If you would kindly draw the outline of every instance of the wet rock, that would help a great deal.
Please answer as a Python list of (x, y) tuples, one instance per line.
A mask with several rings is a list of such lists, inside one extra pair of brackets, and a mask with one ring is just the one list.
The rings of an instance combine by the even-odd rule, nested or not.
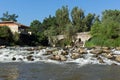
[(61, 59), (60, 55), (55, 55), (55, 60), (60, 60)]
[(67, 57), (63, 55), (53, 55), (49, 57), (50, 59), (60, 61), (66, 61), (67, 59)]
[(0, 49), (5, 48), (7, 47), (4, 45), (2, 46), (0, 46)]
[(64, 47), (67, 48), (67, 49), (72, 47), (73, 46), (68, 45)]
[(115, 57), (111, 54), (113, 53), (103, 53), (102, 55), (107, 58), (110, 59), (114, 59)]
[(103, 59), (100, 57), (96, 58), (99, 60), (99, 63), (104, 63)]
[(16, 59), (17, 58), (13, 57), (12, 60), (15, 61)]
[(120, 62), (120, 55), (119, 55), (115, 57), (115, 61)]
[(119, 64), (113, 63), (110, 65), (117, 66)]
[(87, 50), (86, 50), (83, 48), (79, 48), (78, 51), (80, 54), (87, 54)]
[(28, 57), (27, 55), (27, 60), (30, 61), (34, 61), (33, 57), (34, 56), (30, 55)]
[(100, 49), (97, 49), (90, 51), (90, 53), (95, 54), (101, 54), (102, 52), (102, 50)]
[(25, 49), (28, 51), (34, 51), (36, 49), (32, 47), (32, 48)]
[(57, 55), (61, 52), (58, 51), (55, 51), (51, 54), (56, 55)]
[(50, 51), (45, 51), (47, 52), (43, 55), (50, 55), (54, 52)]
[(60, 58), (61, 61), (66, 61), (67, 59), (65, 56), (61, 55)]
[(49, 57), (50, 59), (55, 60), (60, 60), (60, 56), (58, 55), (53, 55)]
[(28, 53), (30, 54), (34, 54), (33, 50), (32, 52)]
[(72, 53), (71, 58), (74, 59), (80, 58), (80, 54), (78, 53)]
[(68, 55), (68, 52), (67, 51), (63, 51), (62, 50), (61, 55)]
[(111, 48), (109, 47), (102, 47), (103, 50), (109, 50)]
[(120, 47), (116, 47), (116, 50), (120, 50)]
[(101, 52), (106, 53), (110, 53), (112, 51), (110, 50), (103, 49), (103, 51)]
[(22, 58), (18, 58), (18, 60), (23, 61), (23, 59)]

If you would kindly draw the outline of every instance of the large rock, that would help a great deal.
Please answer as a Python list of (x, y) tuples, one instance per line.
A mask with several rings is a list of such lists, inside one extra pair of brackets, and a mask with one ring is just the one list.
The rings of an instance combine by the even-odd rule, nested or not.
[(66, 61), (67, 59), (65, 56), (61, 55), (52, 55), (50, 58), (50, 59), (60, 61)]
[(100, 57), (96, 58), (98, 59), (99, 63), (104, 63), (103, 59)]
[(34, 56), (30, 55), (26, 57), (28, 61), (34, 61), (33, 57)]
[(56, 60), (60, 60), (60, 55), (53, 55), (49, 57), (51, 58), (49, 59)]
[(103, 49), (103, 51), (101, 52), (106, 53), (110, 53), (112, 51), (110, 50)]
[(91, 51), (90, 52), (90, 53), (95, 54), (101, 54), (102, 52), (102, 50), (100, 49), (95, 49)]
[(51, 55), (53, 52), (49, 50), (48, 51), (47, 50), (45, 54), (42, 55)]
[(111, 51), (109, 47), (102, 47), (103, 53), (110, 53)]
[(112, 53), (103, 53), (102, 55), (107, 58), (110, 59), (114, 59), (115, 58)]
[(119, 55), (115, 57), (115, 61), (116, 61), (120, 62), (120, 55)]
[(80, 58), (81, 55), (78, 53), (72, 53), (71, 58), (74, 59)]
[(88, 51), (83, 48), (79, 48), (78, 50), (80, 54), (86, 54), (87, 52)]
[(64, 55), (68, 55), (68, 52), (66, 51), (62, 51), (61, 54)]
[(65, 56), (61, 55), (60, 57), (61, 61), (66, 61), (67, 59)]
[(16, 59), (17, 58), (13, 57), (12, 60), (15, 61)]
[(107, 47), (102, 47), (103, 50), (109, 50), (111, 48)]
[(5, 48), (7, 47), (4, 45), (2, 46), (0, 46), (0, 49)]
[(116, 50), (120, 50), (120, 47), (116, 47)]

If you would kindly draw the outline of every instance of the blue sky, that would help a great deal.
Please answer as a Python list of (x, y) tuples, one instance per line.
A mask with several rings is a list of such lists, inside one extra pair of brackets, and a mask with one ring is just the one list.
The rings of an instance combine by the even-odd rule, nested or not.
[(19, 18), (16, 20), (21, 23), (29, 26), (32, 21), (36, 19), (41, 21), (42, 22), (44, 18), (49, 16), (50, 15), (55, 15), (55, 11), (59, 8), (60, 8), (64, 5), (68, 5), (69, 9), (69, 11), (71, 11), (73, 7), (77, 6), (82, 9), (84, 10), (85, 14), (90, 13), (95, 13), (100, 15), (102, 11), (104, 11), (106, 9), (120, 9), (120, 0), (0, 0), (0, 17), (2, 17), (2, 14), (7, 11), (11, 14), (15, 13), (15, 14), (19, 15)]

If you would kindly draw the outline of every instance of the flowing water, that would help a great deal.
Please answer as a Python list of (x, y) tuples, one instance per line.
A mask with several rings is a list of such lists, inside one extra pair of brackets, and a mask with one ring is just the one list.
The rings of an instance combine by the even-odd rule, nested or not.
[(81, 67), (80, 65), (72, 63), (66, 64), (58, 64), (48, 63), (38, 62), (36, 63), (0, 63), (0, 80), (120, 80), (120, 66), (110, 65), (112, 66), (108, 65), (86, 65)]
[[(120, 63), (115, 61), (109, 60), (108, 59), (103, 57), (105, 63), (98, 63), (100, 62), (89, 53), (84, 55), (84, 58), (80, 58), (73, 60), (68, 57), (68, 60), (63, 62), (56, 61), (48, 59), (45, 55), (44, 57), (43, 55), (46, 51), (46, 49), (36, 50), (33, 52), (29, 52), (31, 51), (26, 50), (26, 48), (11, 48), (13, 47), (9, 48), (0, 49), (0, 80), (120, 80)], [(26, 58), (26, 56), (30, 55), (32, 54), (34, 61), (28, 61)], [(114, 51), (115, 54), (119, 55), (120, 53), (120, 51)], [(15, 60), (13, 60), (13, 57), (15, 57)], [(118, 65), (112, 65), (113, 63)]]

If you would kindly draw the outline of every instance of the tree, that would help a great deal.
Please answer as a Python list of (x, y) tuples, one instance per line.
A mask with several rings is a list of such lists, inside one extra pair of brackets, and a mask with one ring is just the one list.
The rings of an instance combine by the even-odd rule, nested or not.
[(84, 18), (84, 11), (83, 10), (78, 8), (79, 7), (74, 7), (72, 10), (71, 15), (73, 24), (77, 29), (80, 33), (82, 31), (82, 27), (83, 25), (82, 21)]
[(92, 38), (90, 41), (90, 43), (91, 43), (98, 46), (106, 46), (113, 47), (120, 46), (120, 21), (119, 23), (120, 15), (120, 11), (116, 10), (106, 10), (103, 12), (102, 19), (99, 23), (99, 21), (96, 21), (93, 25), (91, 29), (91, 33), (93, 37)]
[(102, 12), (102, 22), (109, 20), (116, 21), (114, 22), (119, 22), (120, 24), (120, 10), (106, 10)]
[(83, 27), (83, 31), (90, 31), (92, 25), (95, 17), (95, 14), (93, 14), (89, 13), (83, 20), (83, 24), (84, 22)]
[(13, 21), (17, 22), (18, 15), (14, 14), (9, 14), (8, 12), (4, 12), (6, 13), (3, 13), (3, 17), (0, 18), (1, 21)]
[(49, 15), (49, 17), (44, 19), (42, 24), (45, 31), (46, 30), (50, 28), (50, 27), (54, 27), (57, 28), (56, 25), (57, 27), (56, 17), (54, 16)]
[(70, 23), (69, 14), (68, 7), (66, 6), (62, 6), (62, 8), (57, 10), (56, 13), (56, 18), (57, 24), (59, 28), (60, 31), (58, 32), (63, 33), (63, 29), (67, 26), (65, 25)]
[[(32, 40), (33, 40), (33, 44), (37, 45), (42, 44), (42, 45), (48, 45), (48, 39), (47, 39), (47, 36), (45, 36), (45, 34), (44, 34), (44, 29), (43, 26), (39, 20), (35, 20), (33, 22), (31, 22), (30, 29), (32, 31), (32, 37), (33, 37)], [(33, 39), (33, 38), (35, 38)]]
[(5, 26), (1, 26), (0, 29), (0, 39), (4, 39), (5, 41), (12, 42), (13, 40), (12, 35), (13, 37), (13, 35), (10, 29), (8, 28), (10, 27)]
[(34, 35), (35, 34), (38, 32), (42, 31), (42, 26), (40, 21), (38, 20), (33, 20), (30, 25), (30, 29)]

